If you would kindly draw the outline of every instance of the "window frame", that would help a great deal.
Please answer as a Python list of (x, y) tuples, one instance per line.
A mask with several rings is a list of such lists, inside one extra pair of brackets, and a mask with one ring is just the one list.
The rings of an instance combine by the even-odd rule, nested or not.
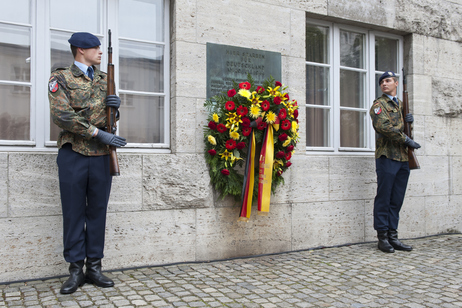
[[(71, 35), (74, 31), (59, 29), (50, 27), (50, 1), (30, 0), (30, 24), (18, 23), (0, 20), (0, 24), (25, 26), (30, 28), (30, 51), (31, 57), (30, 70), (31, 74), (29, 83), (4, 81), (0, 83), (6, 85), (25, 85), (31, 88), (30, 101), (30, 140), (0, 140), (0, 151), (14, 151), (26, 152), (30, 151), (49, 152), (57, 152), (57, 141), (50, 141), (50, 111), (48, 97), (48, 81), (50, 76), (51, 58), (51, 34), (53, 30)], [(170, 31), (169, 22), (170, 14), (170, 1), (163, 0), (164, 36), (164, 41), (155, 43), (163, 46), (164, 68), (163, 66), (164, 88), (163, 93), (147, 93), (151, 95), (164, 97), (164, 108), (163, 112), (164, 122), (164, 143), (130, 143), (124, 148), (120, 148), (120, 152), (153, 153), (170, 153)], [(115, 68), (116, 93), (119, 94), (118, 64), (119, 58), (118, 11), (119, 5), (118, 1), (102, 0), (101, 33), (94, 33), (100, 40), (103, 53), (100, 69), (106, 71), (107, 64), (107, 32), (110, 28), (112, 33), (113, 61)]]
[[(305, 68), (309, 65), (321, 67), (329, 67), (329, 86), (328, 93), (329, 105), (322, 106), (310, 104), (306, 99), (305, 108), (310, 108), (327, 109), (331, 111), (329, 115), (329, 123), (328, 146), (324, 147), (306, 145), (306, 154), (312, 154), (367, 155), (373, 155), (375, 150), (375, 133), (369, 115), (369, 111), (373, 101), (377, 98), (376, 94), (375, 75), (384, 72), (375, 70), (375, 36), (393, 39), (398, 41), (397, 52), (397, 68), (403, 67), (403, 63), (404, 45), (402, 36), (386, 32), (364, 28), (352, 25), (310, 18), (306, 18), (306, 25), (327, 27), (329, 34), (328, 50), (329, 64), (322, 64), (313, 62), (305, 61)], [(364, 34), (364, 69), (356, 69), (352, 70), (365, 72), (364, 108), (356, 108), (340, 106), (340, 71), (344, 67), (340, 65), (340, 34), (341, 30), (349, 31)], [(359, 148), (351, 147), (340, 147), (340, 115), (342, 110), (352, 110), (366, 113), (364, 120), (364, 147)], [(402, 96), (402, 84), (401, 71), (395, 72), (399, 78), (398, 98)]]

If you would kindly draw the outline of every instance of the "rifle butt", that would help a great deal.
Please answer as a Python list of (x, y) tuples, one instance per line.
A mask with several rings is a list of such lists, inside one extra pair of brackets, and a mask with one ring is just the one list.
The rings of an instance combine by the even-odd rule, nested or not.
[(110, 146), (109, 163), (110, 161), (110, 175), (113, 176), (120, 176), (120, 173), (118, 161), (116, 150), (116, 147), (112, 146)]
[(420, 169), (420, 165), (415, 154), (413, 150), (409, 149), (408, 151), (409, 163), (409, 167), (411, 170), (416, 169)]

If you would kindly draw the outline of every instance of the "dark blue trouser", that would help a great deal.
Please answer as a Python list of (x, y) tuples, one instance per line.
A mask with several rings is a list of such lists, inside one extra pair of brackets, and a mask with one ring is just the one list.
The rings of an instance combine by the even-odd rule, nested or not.
[(87, 257), (92, 258), (103, 258), (105, 237), (106, 215), (112, 180), (109, 170), (109, 156), (85, 156), (73, 151), (70, 144), (66, 144), (59, 150), (57, 161), (58, 167), (63, 219), (63, 231), (64, 257), (67, 262), (75, 262), (83, 260)]
[(389, 159), (384, 156), (382, 156), (376, 160), (377, 186), (377, 194), (374, 203), (374, 229), (380, 231), (392, 229), (398, 229), (399, 213), (402, 206), (409, 177), (410, 174), (409, 163), (396, 161)]

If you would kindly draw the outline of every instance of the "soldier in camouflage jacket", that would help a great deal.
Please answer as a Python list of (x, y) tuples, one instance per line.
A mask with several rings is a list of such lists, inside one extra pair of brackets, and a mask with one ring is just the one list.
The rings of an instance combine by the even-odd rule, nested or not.
[[(87, 282), (103, 287), (112, 287), (115, 283), (101, 272), (105, 237), (106, 215), (112, 180), (109, 169), (109, 146), (121, 147), (126, 144), (126, 139), (105, 131), (106, 123), (106, 107), (119, 108), (121, 99), (115, 95), (106, 96), (107, 90), (107, 75), (94, 66), (101, 64), (100, 40), (90, 33), (78, 32), (73, 34), (69, 40), (75, 61), (70, 67), (58, 69), (52, 72), (49, 82), (48, 94), (52, 121), (62, 129), (58, 139), (58, 159), (57, 157), (63, 219), (63, 252), (65, 260), (70, 263), (69, 267), (70, 277), (62, 286), (60, 292), (66, 295), (75, 292), (77, 288)], [(86, 265), (85, 275), (82, 269)]]
[(404, 118), (402, 102), (396, 97), (398, 80), (394, 72), (386, 72), (378, 79), (383, 95), (375, 100), (370, 110), (370, 114), (376, 134), (376, 148), (375, 152), (377, 180), (377, 193), (374, 202), (374, 228), (377, 232), (378, 240), (378, 247), (381, 251), (391, 253), (397, 250), (411, 251), (412, 247), (404, 244), (398, 240), (398, 235), (397, 231), (399, 219), (399, 213), (402, 206), (410, 172), (408, 160), (408, 147), (421, 148), (418, 144), (404, 134), (404, 121), (413, 123), (413, 114), (407, 114)]

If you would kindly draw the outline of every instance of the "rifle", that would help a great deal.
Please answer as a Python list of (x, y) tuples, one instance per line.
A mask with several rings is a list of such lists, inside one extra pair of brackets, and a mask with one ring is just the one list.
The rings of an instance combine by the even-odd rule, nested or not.
[[(404, 68), (402, 69), (403, 73), (403, 120), (405, 116), (405, 115), (409, 113), (409, 103), (406, 77), (404, 73)], [(412, 169), (420, 169), (420, 166), (417, 160), (416, 156), (414, 152), (414, 148), (410, 147), (408, 147), (409, 168)], [(411, 123), (408, 123), (404, 121), (404, 132), (409, 138), (413, 139)]]
[[(109, 43), (108, 41), (108, 58), (107, 81), (107, 95), (115, 95), (114, 66), (112, 62), (112, 57), (111, 34), (111, 29), (108, 32)], [(106, 107), (106, 111), (107, 127), (107, 132), (115, 134), (117, 130), (116, 116), (116, 112), (115, 108), (111, 107)], [(119, 176), (120, 172), (118, 162), (116, 148), (115, 146), (110, 146), (110, 172), (111, 176)]]

